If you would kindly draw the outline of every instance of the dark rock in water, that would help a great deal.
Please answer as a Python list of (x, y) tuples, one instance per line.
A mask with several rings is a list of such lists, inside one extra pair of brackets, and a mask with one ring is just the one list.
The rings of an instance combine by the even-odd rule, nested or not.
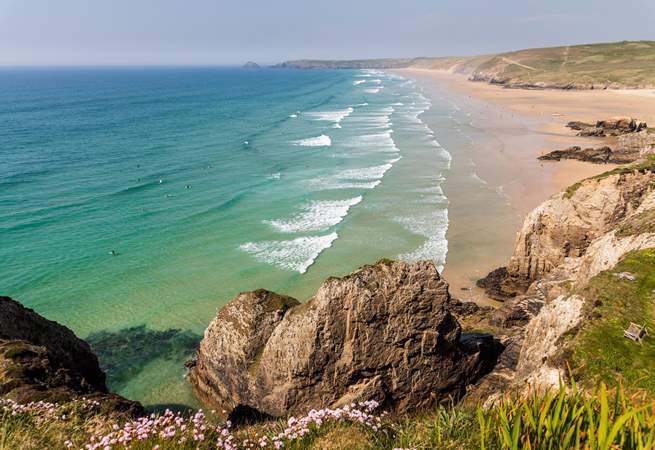
[(66, 402), (82, 396), (101, 402), (103, 409), (137, 414), (143, 410), (140, 404), (109, 393), (105, 384), (105, 375), (100, 368), (97, 357), (93, 353), (87, 343), (76, 337), (72, 331), (56, 322), (50, 321), (8, 297), (0, 297), (0, 396), (7, 396), (21, 403), (41, 400), (55, 402)]
[(607, 163), (616, 162), (614, 159), (614, 154), (611, 148), (607, 146), (596, 148), (587, 148), (583, 149), (578, 146), (573, 146), (563, 150), (557, 150), (541, 156), (537, 159), (542, 160), (551, 160), (558, 161), (562, 159), (573, 159), (587, 162), (598, 163)]
[(199, 347), (195, 366), (191, 367), (189, 377), (197, 397), (214, 408), (231, 410), (240, 404), (272, 416), (302, 413), (314, 408), (339, 406), (365, 400), (376, 400), (392, 410), (403, 411), (430, 406), (436, 401), (462, 395), (468, 386), (493, 367), (499, 352), (491, 336), (462, 336), (461, 327), (450, 311), (453, 301), (448, 292), (448, 287), (432, 262), (405, 263), (383, 260), (371, 266), (365, 266), (347, 277), (327, 279), (313, 298), (302, 305), (293, 299), (262, 290), (240, 294), (223, 308), (209, 326)]
[(512, 289), (507, 288), (506, 284), (509, 280), (509, 273), (507, 267), (500, 267), (492, 271), (485, 277), (476, 281), (477, 286), (485, 290), (486, 294), (491, 298), (500, 301), (505, 301), (516, 296), (516, 291)]
[(260, 65), (252, 61), (247, 61), (243, 66), (243, 68), (253, 69), (257, 69), (260, 68)]

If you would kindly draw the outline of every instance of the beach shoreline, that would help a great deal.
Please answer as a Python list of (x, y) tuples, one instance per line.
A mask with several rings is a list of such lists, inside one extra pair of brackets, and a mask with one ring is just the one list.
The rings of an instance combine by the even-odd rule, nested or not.
[[(655, 124), (655, 98), (651, 91), (572, 91), (507, 89), (486, 83), (469, 81), (465, 76), (442, 71), (421, 69), (401, 69), (393, 72), (416, 80), (433, 102), (446, 99), (470, 110), (470, 127), (482, 131), (475, 140), (473, 152), (466, 156), (478, 167), (473, 172), (506, 198), (506, 205), (490, 206), (483, 196), (472, 195), (461, 181), (466, 174), (459, 148), (447, 148), (453, 156), (453, 166), (444, 183), (444, 190), (449, 201), (448, 257), (443, 275), (450, 285), (452, 294), (456, 297), (485, 304), (497, 304), (475, 286), (475, 281), (494, 269), (506, 264), (514, 248), (516, 235), (526, 215), (543, 201), (577, 181), (610, 170), (613, 166), (609, 164), (594, 164), (576, 161), (544, 162), (537, 160), (538, 156), (550, 151), (575, 145), (600, 146), (603, 139), (579, 137), (565, 126), (568, 121), (576, 120), (592, 122), (614, 116), (631, 116)], [(423, 118), (432, 127), (430, 118), (427, 113)]]

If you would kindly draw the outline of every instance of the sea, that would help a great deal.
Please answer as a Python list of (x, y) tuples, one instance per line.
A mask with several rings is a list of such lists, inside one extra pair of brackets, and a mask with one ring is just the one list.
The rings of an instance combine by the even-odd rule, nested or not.
[(185, 365), (218, 309), (241, 291), (264, 288), (307, 300), (327, 276), (339, 276), (384, 257), (408, 260), (431, 259), (442, 270), (447, 260), (448, 199), (441, 188), (451, 166), (451, 153), (440, 142), (440, 130), (431, 128), (421, 119), (426, 112), (453, 118), (455, 105), (445, 102), (433, 104), (415, 81), (404, 76), (372, 70), (308, 70), (199, 67), (198, 68), (8, 68), (0, 70), (0, 292), (10, 296), (50, 319), (65, 325), (90, 343), (107, 373), (109, 388), (150, 407), (197, 405), (184, 378)]

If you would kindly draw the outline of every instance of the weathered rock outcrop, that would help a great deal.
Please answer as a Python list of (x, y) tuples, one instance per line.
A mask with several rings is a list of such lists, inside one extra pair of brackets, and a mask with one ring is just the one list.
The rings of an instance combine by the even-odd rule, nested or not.
[(579, 146), (573, 146), (566, 149), (553, 151), (539, 157), (537, 158), (540, 160), (546, 160), (559, 161), (562, 159), (573, 159), (587, 162), (598, 163), (617, 163), (632, 162), (633, 159), (626, 161), (617, 161), (614, 157), (612, 149), (607, 146), (596, 148), (582, 148)]
[(262, 290), (239, 295), (221, 310), (206, 331), (189, 374), (190, 380), (198, 397), (211, 406), (229, 409), (243, 405), (273, 416), (302, 412), (314, 408), (347, 404), (356, 401), (374, 399), (391, 409), (402, 411), (429, 406), (440, 399), (463, 394), (467, 386), (492, 368), (496, 361), (499, 346), (490, 336), (463, 334), (460, 326), (449, 310), (452, 302), (447, 285), (432, 262), (408, 263), (381, 261), (374, 265), (364, 267), (346, 277), (328, 279), (308, 303), (300, 304), (295, 300)]
[(654, 162), (650, 160), (630, 167), (621, 168), (576, 184), (567, 191), (550, 199), (529, 214), (518, 237), (515, 253), (510, 263), (505, 280), (497, 280), (504, 271), (497, 271), (493, 278), (496, 288), (500, 285), (502, 289), (522, 287), (514, 298), (507, 299), (503, 306), (491, 314), (489, 323), (495, 326), (504, 343), (511, 342), (514, 356), (512, 365), (500, 364), (473, 391), (481, 399), (497, 397), (497, 390), (506, 388), (526, 391), (554, 387), (568, 378), (563, 348), (565, 335), (574, 335), (584, 322), (583, 318), (592, 307), (582, 293), (592, 278), (616, 266), (623, 257), (630, 252), (655, 247), (655, 213)]
[(598, 137), (609, 136), (615, 136), (632, 133), (637, 133), (643, 130), (647, 129), (647, 124), (640, 120), (629, 117), (614, 117), (609, 119), (597, 121), (595, 125), (577, 121), (568, 122), (567, 127), (577, 131), (579, 136), (594, 136)]
[(142, 409), (139, 404), (109, 393), (105, 384), (105, 376), (88, 344), (75, 336), (71, 330), (55, 322), (46, 319), (8, 297), (0, 297), (0, 396), (12, 398), (21, 403), (42, 400), (54, 402), (66, 402), (82, 396), (100, 400), (104, 409), (134, 413), (139, 413)]
[(647, 127), (646, 123), (629, 117), (617, 117), (611, 119), (597, 121), (594, 125), (578, 121), (568, 122), (567, 127), (578, 131), (578, 136), (612, 137), (606, 140), (609, 145), (598, 147), (581, 148), (580, 146), (572, 146), (563, 150), (555, 150), (539, 157), (540, 160), (547, 160), (558, 161), (562, 159), (572, 159), (601, 164), (606, 163), (625, 164), (634, 162), (650, 154), (655, 153), (655, 135)]
[(574, 185), (564, 192), (556, 195), (532, 211), (527, 217), (518, 235), (513, 255), (508, 266), (509, 279), (515, 284), (524, 287), (547, 274), (551, 270), (563, 262), (564, 258), (582, 256), (593, 240), (608, 232), (616, 226), (625, 218), (635, 211), (654, 189), (655, 183), (655, 168), (651, 166), (619, 169)]

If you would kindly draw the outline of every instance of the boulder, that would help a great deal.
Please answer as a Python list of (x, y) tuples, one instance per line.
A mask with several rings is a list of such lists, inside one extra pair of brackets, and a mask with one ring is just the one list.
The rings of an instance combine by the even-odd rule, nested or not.
[(485, 277), (476, 281), (477, 286), (485, 290), (486, 294), (491, 298), (500, 301), (505, 301), (516, 296), (516, 291), (510, 288), (507, 283), (509, 277), (509, 273), (506, 267), (500, 267), (492, 271)]
[(0, 297), (0, 397), (7, 397), (22, 403), (34, 401), (65, 402), (84, 397), (99, 401), (105, 410), (125, 412), (132, 414), (140, 413), (142, 409), (140, 404), (109, 393), (105, 384), (105, 375), (99, 365), (98, 360), (86, 342), (76, 337), (72, 331), (56, 322), (48, 320), (8, 297)]
[(219, 410), (250, 409), (272, 416), (303, 413), (314, 408), (333, 407), (366, 400), (376, 400), (392, 411), (405, 411), (430, 406), (436, 401), (461, 396), (468, 385), (492, 369), (500, 351), (496, 341), (489, 335), (462, 335), (461, 327), (449, 310), (452, 302), (447, 285), (432, 262), (403, 263), (384, 260), (370, 266), (365, 266), (344, 278), (328, 278), (309, 301), (301, 305), (293, 299), (262, 290), (238, 295), (219, 312), (206, 331), (189, 374), (194, 391), (203, 402)]

